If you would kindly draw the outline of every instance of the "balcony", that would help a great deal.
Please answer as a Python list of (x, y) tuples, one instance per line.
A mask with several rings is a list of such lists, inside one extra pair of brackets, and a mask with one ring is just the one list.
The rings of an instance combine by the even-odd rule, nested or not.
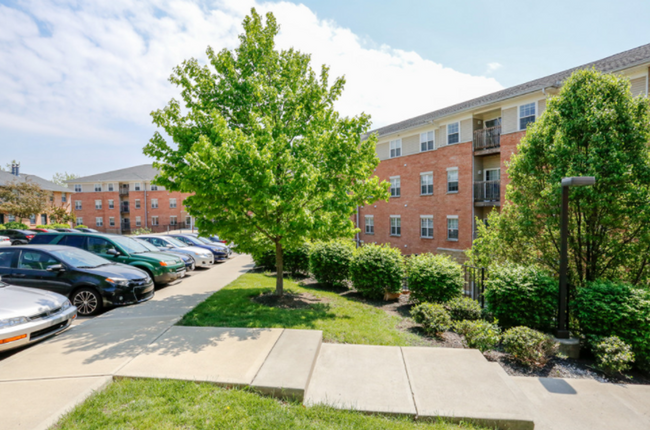
[(474, 198), (475, 206), (500, 206), (500, 180), (496, 180), (494, 181), (484, 181), (474, 182)]
[(493, 127), (475, 130), (473, 136), (473, 144), (475, 155), (487, 155), (500, 152), (500, 146), (501, 124)]
[(122, 196), (128, 196), (129, 194), (129, 188), (127, 187), (120, 187), (119, 190), (119, 195)]
[(127, 204), (121, 204), (120, 207), (120, 213), (129, 213), (129, 205)]

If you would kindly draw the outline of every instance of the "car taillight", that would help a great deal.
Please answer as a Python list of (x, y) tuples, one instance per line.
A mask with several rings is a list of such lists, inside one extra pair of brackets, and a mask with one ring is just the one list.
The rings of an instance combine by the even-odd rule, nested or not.
[(30, 240), (35, 236), (33, 235), (26, 235), (26, 238)]

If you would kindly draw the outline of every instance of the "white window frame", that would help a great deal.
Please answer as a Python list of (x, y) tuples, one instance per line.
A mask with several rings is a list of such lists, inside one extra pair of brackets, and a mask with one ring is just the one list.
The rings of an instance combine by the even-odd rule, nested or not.
[(99, 227), (102, 227), (103, 225), (103, 217), (96, 217), (95, 225)]
[(114, 209), (115, 205), (114, 207), (114, 201), (113, 199), (109, 199), (108, 202), (108, 208), (110, 209)]
[(158, 208), (158, 199), (151, 199), (151, 208), (153, 209)]
[(186, 227), (192, 224), (192, 221), (191, 216), (187, 216), (186, 215), (185, 220)]
[(158, 226), (159, 224), (159, 217), (157, 216), (152, 216), (152, 226)]
[(177, 216), (173, 215), (175, 216), (170, 216), (170, 225), (174, 225), (173, 226), (177, 225)]
[(76, 220), (76, 225), (83, 225), (83, 217), (77, 217)]
[(66, 192), (62, 192), (61, 195), (61, 202), (63, 203), (67, 202), (67, 194)]
[(177, 208), (177, 199), (175, 198), (170, 198), (169, 201), (169, 207), (172, 208)]
[[(433, 215), (421, 215), (420, 218), (421, 222), (420, 231), (420, 237), (423, 238), (429, 239), (433, 239), (434, 235)], [(425, 229), (427, 230), (426, 235), (424, 234), (423, 233)], [(427, 225), (425, 227), (424, 223), (426, 221)], [(430, 229), (430, 235), (428, 234)], [(430, 222), (430, 227), (429, 224), (429, 220)]]
[(94, 184), (94, 192), (102, 192), (102, 185), (101, 183), (99, 184)]
[(133, 184), (134, 186), (134, 191), (141, 191), (141, 183), (139, 182)]
[(389, 143), (389, 158), (394, 158), (398, 157), (402, 155), (402, 140), (401, 138), (399, 139), (391, 140)]
[(16, 219), (15, 215), (7, 215), (8, 222), (15, 222), (16, 220)]
[(107, 185), (107, 189), (109, 192), (113, 192), (114, 190), (114, 183), (108, 183)]
[[(446, 127), (446, 132), (447, 140), (446, 138), (447, 145), (451, 145), (461, 143), (460, 141), (461, 133), (461, 128), (460, 121), (455, 122), (447, 124)], [(457, 134), (458, 136), (458, 141), (454, 142), (450, 142), (450, 136)], [(453, 125), (457, 125), (458, 128), (457, 131), (458, 132), (450, 133), (450, 126), (455, 126)]]
[(95, 200), (95, 209), (97, 210), (101, 210), (103, 206), (102, 200)]
[(109, 217), (109, 226), (114, 227), (115, 225), (115, 218), (113, 217)]
[[(391, 186), (390, 187), (391, 198), (400, 197), (401, 195), (401, 181), (400, 176), (393, 176), (389, 178)], [(394, 191), (395, 189), (395, 193), (394, 195)]]
[(136, 226), (139, 226), (137, 227), (141, 226), (141, 218), (140, 216), (136, 216)]
[(374, 235), (374, 216), (372, 215), (368, 215), (364, 216), (364, 233), (370, 235), (370, 234)]
[[(453, 167), (451, 168), (447, 168), (447, 194), (451, 194), (460, 192), (459, 191), (459, 171), (457, 167)], [(452, 172), (456, 172), (456, 181), (450, 181), (450, 173)], [(456, 190), (450, 190), (450, 184), (451, 182), (455, 182), (456, 184)]]
[(141, 209), (140, 199), (136, 199), (134, 200), (135, 204), (135, 209)]
[(30, 224), (36, 224), (36, 214), (32, 214), (29, 216), (29, 220)]
[[(426, 132), (420, 133), (420, 152), (426, 152), (431, 151), (435, 149), (435, 131), (428, 131)], [(423, 150), (423, 144), (426, 145)]]
[(74, 184), (74, 191), (77, 192), (82, 192), (82, 185), (80, 184)]
[[(517, 109), (517, 126), (519, 131), (524, 131), (528, 128), (527, 127), (528, 124), (536, 121), (538, 109), (537, 102), (533, 102), (529, 103), (526, 103), (518, 106)], [(527, 115), (523, 117), (521, 115), (522, 111), (521, 113), (522, 108), (532, 105), (533, 107), (533, 114), (531, 115)], [(522, 128), (521, 127), (521, 119), (530, 117), (532, 116), (534, 120), (526, 124), (526, 127)]]
[[(420, 195), (433, 195), (433, 172), (431, 171), (429, 172), (424, 172), (420, 173)], [(423, 179), (426, 177), (430, 177), (430, 185), (428, 182), (427, 184), (423, 183)], [(427, 187), (426, 192), (423, 192), (425, 186)], [(431, 191), (429, 193), (429, 186)]]
[[(450, 241), (458, 241), (459, 239), (459, 223), (458, 216), (456, 215), (448, 215), (447, 218), (447, 240)], [(452, 221), (455, 220), (456, 225), (456, 229), (451, 229), (450, 226), (450, 221)], [(456, 232), (456, 237), (454, 238), (451, 237), (450, 232), (452, 231), (455, 230)]]
[(150, 190), (153, 191), (158, 191), (158, 186), (154, 184), (151, 184), (150, 186)]
[(390, 215), (390, 236), (394, 236), (397, 237), (401, 236), (401, 216), (399, 215)]
[(75, 200), (75, 210), (82, 210), (82, 201), (80, 200)]

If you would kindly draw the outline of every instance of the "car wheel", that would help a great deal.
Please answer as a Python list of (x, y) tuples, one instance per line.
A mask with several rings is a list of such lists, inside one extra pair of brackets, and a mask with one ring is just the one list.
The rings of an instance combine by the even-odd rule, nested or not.
[(76, 291), (73, 295), (71, 299), (72, 304), (77, 307), (78, 314), (82, 316), (88, 316), (97, 314), (102, 308), (103, 303), (101, 296), (97, 292), (97, 291), (91, 288), (83, 288)]
[(20, 245), (23, 243), (19, 242), (21, 241), (15, 240), (11, 242), (13, 246), (14, 245)]

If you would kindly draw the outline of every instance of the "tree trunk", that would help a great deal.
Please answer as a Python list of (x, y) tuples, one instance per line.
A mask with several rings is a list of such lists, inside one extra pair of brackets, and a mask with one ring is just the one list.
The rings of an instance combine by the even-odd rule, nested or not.
[(283, 296), (283, 251), (281, 243), (277, 240), (276, 245), (276, 290), (275, 294), (278, 296)]

